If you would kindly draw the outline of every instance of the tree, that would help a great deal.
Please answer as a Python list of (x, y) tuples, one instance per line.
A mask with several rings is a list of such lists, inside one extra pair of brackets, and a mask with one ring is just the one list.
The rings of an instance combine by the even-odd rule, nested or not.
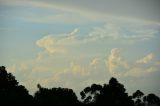
[(135, 98), (141, 99), (140, 98), (145, 94), (139, 90), (138, 90), (134, 93), (133, 93), (132, 97)]
[[(144, 93), (139, 90), (136, 91), (132, 96), (128, 96), (124, 87), (116, 78), (112, 78), (110, 79), (108, 84), (100, 85), (96, 84), (92, 84), (92, 85), (85, 88), (80, 92), (81, 98), (83, 102), (78, 101), (77, 97), (73, 90), (68, 88), (60, 88), (62, 87), (56, 88), (50, 88), (50, 89), (42, 87), (40, 84), (37, 84), (38, 91), (35, 92), (34, 97), (30, 96), (28, 92), (28, 91), (23, 85), (19, 85), (18, 81), (15, 78), (12, 74), (7, 72), (4, 66), (0, 66), (0, 106), (29, 106), (33, 105), (40, 106), (80, 106), (84, 105), (89, 106), (160, 106), (160, 98), (154, 94), (149, 94), (146, 96), (144, 96)], [(142, 102), (142, 98), (143, 96), (143, 100)], [(135, 102), (132, 100), (133, 98)]]
[(144, 106), (144, 104), (141, 99), (141, 97), (145, 94), (139, 90), (137, 90), (137, 91), (133, 93), (132, 98), (135, 99), (135, 105), (138, 106)]
[(23, 86), (18, 84), (18, 82), (15, 78), (11, 73), (7, 73), (7, 72), (4, 66), (1, 66), (0, 69), (0, 100), (1, 100), (0, 104), (3, 106), (27, 106), (32, 104), (30, 104), (32, 101), (32, 96), (29, 95), (27, 89)]
[(100, 94), (97, 99), (97, 105), (104, 106), (108, 105), (109, 106), (134, 106), (134, 103), (128, 95), (129, 94), (125, 93), (125, 89), (123, 85), (118, 82), (116, 78), (111, 78), (108, 85), (106, 84), (104, 85)]
[(41, 87), (41, 86), (39, 83), (37, 86), (39, 90), (35, 93), (34, 98), (35, 101), (37, 106), (66, 106), (64, 105), (69, 106), (75, 106), (79, 105), (79, 101), (78, 101), (76, 96), (72, 89), (64, 88), (52, 88), (50, 89)]
[(14, 76), (10, 73), (6, 73), (8, 72), (6, 71), (4, 66), (1, 66), (0, 69), (0, 89), (3, 90), (10, 89), (16, 86), (18, 86), (18, 83)]
[(148, 94), (146, 98), (146, 100), (148, 103), (148, 105), (151, 105), (160, 106), (160, 98), (154, 94)]
[(134, 102), (132, 101), (131, 96), (130, 98), (126, 92), (125, 94), (125, 89), (123, 85), (118, 82), (116, 78), (111, 78), (109, 82), (109, 84), (104, 84), (103, 86), (94, 84), (91, 85), (91, 87), (86, 87), (80, 94), (82, 99), (84, 103), (90, 106), (90, 105), (93, 106), (93, 105), (96, 106), (134, 106)]
[(102, 89), (102, 86), (101, 85), (93, 84), (92, 83), (91, 87), (87, 87), (82, 91), (80, 92), (81, 98), (85, 104), (91, 104), (95, 102), (96, 102), (96, 100), (98, 96), (98, 94), (99, 96)]

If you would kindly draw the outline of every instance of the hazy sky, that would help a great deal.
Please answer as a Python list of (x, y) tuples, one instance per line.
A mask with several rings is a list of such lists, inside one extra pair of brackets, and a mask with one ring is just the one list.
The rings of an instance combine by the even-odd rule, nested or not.
[(21, 85), (23, 83), (32, 95), (37, 89), (36, 85), (39, 83), (43, 86), (48, 88), (61, 86), (71, 88), (77, 93), (87, 86), (93, 83), (101, 84), (108, 83), (108, 81), (112, 76), (116, 77), (119, 81), (125, 85), (127, 92), (132, 93), (138, 89), (147, 94), (150, 93), (155, 93), (160, 96), (160, 54), (160, 48), (159, 44), (160, 38), (160, 0), (81, 0), (0, 0), (0, 65), (6, 66), (8, 71), (14, 74)]

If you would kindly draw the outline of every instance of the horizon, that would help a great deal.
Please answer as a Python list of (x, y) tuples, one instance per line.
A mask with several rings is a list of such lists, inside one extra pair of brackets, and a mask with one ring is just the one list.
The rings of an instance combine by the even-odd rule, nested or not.
[(117, 0), (98, 0), (100, 1), (92, 0), (83, 1), (73, 0), (65, 0), (61, 1), (55, 0), (38, 0), (40, 1), (32, 0), (0, 0), (0, 51), (0, 63), (7, 68), (7, 71), (12, 73), (20, 83), (26, 87), (32, 95), (37, 89), (37, 84), (39, 83), (44, 87), (50, 88), (55, 87), (59, 87), (70, 88), (74, 90), (78, 96), (80, 91), (87, 86), (89, 86), (94, 83), (99, 84), (107, 83), (111, 77), (117, 78), (119, 82), (123, 84), (127, 90), (130, 95), (138, 89), (147, 94), (154, 93), (160, 97), (160, 86), (159, 82), (160, 70), (160, 50), (159, 46), (160, 36), (160, 13), (159, 11), (160, 1), (156, 0), (149, 1), (143, 0), (139, 1), (137, 0), (133, 1), (123, 0), (115, 1)]

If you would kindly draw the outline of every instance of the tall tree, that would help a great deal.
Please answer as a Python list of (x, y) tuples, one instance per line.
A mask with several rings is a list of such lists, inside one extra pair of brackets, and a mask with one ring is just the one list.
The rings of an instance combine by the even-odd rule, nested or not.
[(93, 84), (92, 83), (91, 87), (87, 87), (82, 91), (80, 92), (81, 98), (85, 104), (92, 104), (96, 102), (98, 95), (100, 95), (101, 89), (102, 91), (102, 86), (101, 85)]
[(109, 82), (109, 84), (104, 84), (104, 86), (94, 84), (90, 86), (92, 87), (86, 87), (80, 94), (82, 99), (84, 103), (90, 106), (90, 105), (93, 106), (91, 105), (98, 106), (134, 106), (134, 103), (132, 99), (128, 95), (125, 91), (125, 89), (123, 85), (118, 82), (116, 78), (111, 78)]
[(26, 106), (31, 105), (32, 101), (32, 96), (30, 96), (27, 90), (24, 86), (18, 84), (18, 82), (15, 78), (11, 73), (7, 73), (7, 72), (4, 66), (1, 66), (0, 69), (0, 102), (1, 100), (0, 104), (3, 106)]

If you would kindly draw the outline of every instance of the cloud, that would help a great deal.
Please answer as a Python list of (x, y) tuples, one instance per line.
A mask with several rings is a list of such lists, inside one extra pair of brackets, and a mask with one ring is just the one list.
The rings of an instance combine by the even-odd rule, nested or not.
[(95, 66), (99, 63), (100, 59), (99, 58), (95, 58), (90, 62), (90, 66), (97, 67)]
[[(84, 16), (83, 16), (79, 14), (67, 12), (61, 11), (57, 14), (53, 13), (45, 15), (47, 14), (45, 13), (37, 14), (35, 15), (34, 13), (30, 15), (26, 15), (20, 18), (23, 19), (21, 20), (31, 23), (38, 23), (45, 24), (43, 23), (48, 24), (78, 24), (78, 25), (90, 23), (95, 21), (90, 20)], [(43, 14), (43, 18), (42, 16)]]
[[(138, 1), (130, 1), (124, 0), (118, 1), (112, 0), (114, 1), (107, 0), (103, 0), (99, 1), (93, 0), (83, 1), (71, 0), (68, 2), (63, 2), (57, 1), (53, 3), (57, 3), (57, 5), (66, 7), (68, 10), (73, 9), (72, 11), (86, 12), (90, 15), (93, 16), (93, 14), (95, 14), (99, 15), (95, 17), (101, 16), (105, 17), (106, 15), (116, 17), (118, 18), (123, 17), (123, 18), (126, 17), (132, 19), (136, 19), (148, 21), (154, 21), (158, 22), (160, 21), (159, 18), (158, 4), (160, 4), (160, 2), (157, 0), (149, 2), (144, 1), (146, 0)], [(89, 4), (93, 3), (92, 4), (92, 5)], [(151, 15), (155, 14), (154, 15), (154, 16)]]
[[(39, 82), (42, 86), (47, 87), (60, 87), (58, 86), (65, 87), (69, 87), (77, 90), (83, 89), (86, 82), (88, 80), (94, 79), (94, 81), (97, 80), (93, 78), (94, 75), (98, 79), (97, 75), (98, 76), (101, 71), (97, 71), (94, 67), (98, 67), (98, 63), (96, 61), (97, 65), (95, 63), (93, 68), (93, 66), (90, 66), (90, 63), (94, 63), (92, 62), (96, 60), (99, 58), (94, 58), (90, 59), (87, 63), (85, 59), (78, 58), (78, 60), (76, 61), (70, 61), (70, 63), (67, 63), (63, 61), (67, 58), (65, 58), (58, 60), (62, 62), (60, 62), (56, 64), (55, 63), (59, 61), (57, 61), (54, 63), (55, 59), (55, 57), (53, 61), (52, 58), (47, 58), (46, 60), (40, 61), (33, 60), (32, 62), (30, 61), (27, 62), (29, 63), (19, 64), (15, 65), (17, 66), (10, 67), (13, 68), (15, 71), (14, 75), (15, 73), (16, 77), (18, 75), (17, 79), (19, 79), (19, 81), (29, 89), (32, 94), (37, 90), (36, 86)], [(21, 69), (22, 69), (21, 73), (19, 73)], [(21, 75), (22, 73), (23, 75), (23, 76)], [(98, 82), (100, 80), (99, 78)], [(59, 66), (56, 65), (58, 64)], [(96, 74), (97, 72), (98, 74)], [(64, 65), (65, 64), (67, 65)], [(19, 67), (20, 66), (22, 67)], [(19, 77), (20, 76), (22, 77)], [(80, 82), (82, 83), (79, 83)]]
[(71, 32), (69, 36), (74, 36), (76, 34), (78, 34), (76, 33), (80, 30), (77, 28), (72, 31), (74, 32)]
[[(94, 75), (94, 71), (93, 67), (90, 67), (89, 64), (84, 64), (79, 61), (80, 62), (71, 62), (69, 66), (65, 67), (63, 67), (55, 72), (54, 68), (51, 72), (51, 67), (46, 67), (46, 68), (43, 66), (37, 66), (32, 69), (32, 73), (29, 75), (32, 75), (28, 78), (30, 79), (36, 75), (37, 76), (35, 80), (34, 78), (34, 84), (35, 86), (38, 82), (39, 83), (43, 86), (48, 87), (52, 87), (53, 85), (57, 87), (61, 86), (62, 87), (69, 87), (73, 89), (79, 90), (80, 88), (82, 89), (86, 86), (84, 86), (87, 80), (89, 80), (93, 79), (92, 76)], [(43, 73), (47, 74), (46, 73), (48, 70), (50, 73), (50, 75), (46, 77), (44, 77), (45, 75)], [(41, 74), (35, 74), (37, 73), (41, 73)], [(97, 71), (97, 73), (101, 73), (99, 72)], [(27, 82), (30, 83), (32, 82)], [(32, 83), (31, 85), (33, 85)], [(95, 82), (95, 79), (94, 80)], [(35, 91), (35, 88), (34, 89)]]
[(37, 41), (36, 42), (36, 43), (39, 47), (43, 48), (50, 54), (63, 53), (65, 52), (64, 48), (58, 47), (57, 48), (56, 41), (57, 43), (56, 39), (55, 39), (49, 35), (47, 36), (46, 36)]
[(86, 63), (85, 64), (84, 60), (78, 60), (78, 62), (71, 62), (69, 67), (65, 69), (64, 70), (65, 74), (66, 72), (72, 74), (70, 75), (74, 75), (78, 76), (76, 75), (84, 77), (93, 75), (94, 71), (96, 71), (96, 68), (99, 66), (100, 60), (99, 58), (93, 58), (90, 62)]
[[(11, 70), (12, 68), (14, 72), (14, 75), (16, 75), (17, 80), (27, 87), (27, 89), (29, 89), (32, 94), (37, 90), (36, 86), (39, 82), (42, 86), (47, 87), (60, 87), (58, 86), (65, 87), (69, 87), (75, 90), (79, 90), (83, 89), (87, 85), (94, 83), (105, 83), (105, 79), (110, 77), (110, 73), (112, 76), (121, 77), (136, 77), (136, 78), (150, 74), (158, 71), (158, 69), (159, 65), (154, 65), (150, 63), (145, 64), (143, 64), (147, 66), (141, 66), (141, 64), (130, 63), (130, 64), (124, 59), (121, 53), (122, 50), (117, 48), (113, 48), (110, 53), (111, 54), (107, 54), (107, 60), (104, 62), (102, 59), (104, 57), (98, 57), (98, 56), (90, 58), (89, 59), (85, 58), (78, 57), (77, 61), (71, 58), (70, 57), (69, 61), (65, 61), (66, 59), (65, 57), (59, 58), (53, 60), (50, 57), (45, 60), (41, 61), (35, 61), (37, 60), (30, 61), (29, 60), (27, 64), (22, 62), (19, 64), (14, 65), (8, 68)], [(108, 72), (106, 72), (105, 62), (107, 62), (106, 63)]]
[[(139, 77), (157, 71), (160, 63), (158, 62), (153, 65), (154, 61), (153, 56), (146, 56), (136, 62), (127, 62), (130, 61), (123, 58), (129, 56), (128, 59), (133, 59), (131, 58), (140, 55), (138, 54), (130, 53), (133, 51), (129, 51), (127, 56), (123, 56), (121, 53), (122, 51), (119, 47), (125, 47), (122, 49), (133, 47), (133, 50), (137, 50), (136, 46), (139, 45), (141, 49), (147, 44), (154, 42), (159, 32), (159, 26), (155, 26), (155, 24), (159, 24), (159, 21), (152, 19), (156, 16), (159, 14), (153, 15), (155, 11), (150, 13), (146, 8), (152, 8), (151, 11), (156, 7), (150, 7), (148, 3), (144, 8), (146, 2), (138, 4), (138, 8), (136, 8), (135, 4), (130, 2), (126, 0), (127, 3), (120, 1), (114, 1), (102, 0), (98, 1), (94, 0), (80, 1), (76, 0), (60, 1), (43, 1), (39, 0), (38, 2), (30, 0), (29, 1), (21, 0), (0, 0), (6, 2), (11, 5), (15, 5), (16, 8), (12, 7), (15, 11), (9, 11), (13, 13), (8, 15), (8, 17), (16, 13), (14, 19), (18, 18), (18, 23), (25, 23), (21, 21), (23, 21), (28, 24), (39, 23), (34, 26), (44, 25), (45, 28), (56, 25), (60, 26), (62, 31), (70, 29), (72, 27), (77, 26), (79, 27), (70, 32), (56, 34), (44, 35), (44, 37), (38, 39), (35, 43), (39, 48), (37, 60), (29, 60), (27, 64), (17, 64), (10, 67), (11, 72), (15, 73), (17, 79), (21, 82), (25, 83), (29, 89), (34, 85), (34, 91), (37, 83), (42, 83), (45, 87), (52, 86), (75, 87), (75, 89), (80, 89), (79, 86), (82, 85), (86, 87), (85, 83), (92, 83), (104, 81), (112, 75), (129, 76)], [(142, 21), (144, 20), (144, 23), (134, 23), (133, 19), (137, 19)], [(144, 10), (146, 10), (147, 17), (142, 16), (142, 20), (139, 18), (143, 13)], [(109, 48), (112, 48), (111, 52), (107, 55), (107, 59), (104, 55), (105, 51), (110, 51)], [(146, 24), (151, 20), (145, 20), (152, 16), (151, 22), (152, 21), (154, 24)], [(81, 57), (85, 57), (81, 60), (75, 61), (75, 58)], [(27, 57), (32, 57), (33, 53), (29, 53)], [(50, 32), (54, 32), (54, 30), (46, 29)], [(130, 43), (134, 43), (135, 45), (130, 46)], [(137, 13), (142, 13), (138, 16), (137, 18)], [(130, 15), (134, 15), (134, 17), (130, 17)], [(114, 48), (112, 47), (116, 47), (118, 45), (118, 48)], [(145, 41), (143, 42), (137, 42), (138, 41)], [(148, 42), (149, 39), (152, 42)], [(107, 66), (107, 72), (105, 71)], [(39, 33), (44, 33), (40, 31)], [(106, 1), (111, 2), (107, 3)], [(105, 59), (105, 62), (102, 60)], [(140, 11), (134, 10), (136, 9)], [(7, 20), (10, 22), (11, 20)]]
[(140, 20), (140, 22), (148, 23), (146, 22), (148, 22), (156, 24), (160, 22), (159, 17), (159, 6), (160, 2), (158, 0), (150, 1), (146, 2), (145, 0), (137, 1), (132, 1), (124, 0), (118, 1), (112, 0), (114, 1), (107, 0), (95, 1), (97, 0), (80, 1), (76, 0), (62, 1), (52, 1), (48, 0), (44, 1), (41, 0), (37, 2), (37, 1), (28, 0), (27, 2), (23, 0), (14, 0), (14, 2), (11, 0), (5, 0), (0, 3), (7, 4), (18, 6), (30, 6), (35, 8), (52, 9), (52, 10), (55, 9), (66, 11), (68, 12), (82, 14), (80, 15), (86, 16), (90, 19), (92, 19), (97, 20), (97, 19), (105, 21), (111, 21), (111, 19), (114, 23), (113, 19), (116, 20), (116, 19), (121, 21), (124, 20), (133, 20)]
[(138, 25), (140, 26), (134, 25), (136, 26), (132, 25), (118, 24), (119, 25), (115, 24), (107, 24), (101, 27), (95, 27), (93, 31), (89, 33), (89, 39), (94, 41), (99, 40), (116, 41), (120, 42), (124, 42), (131, 43), (129, 42), (135, 43), (136, 41), (140, 41), (149, 40), (155, 37), (158, 32), (158, 30), (151, 28), (145, 28), (145, 26), (141, 25), (142, 26)]
[(136, 61), (136, 63), (140, 63), (147, 64), (148, 63), (153, 59), (154, 55), (152, 53), (150, 54), (149, 54), (143, 58), (139, 60)]
[[(72, 31), (69, 33), (61, 33), (56, 35), (52, 34), (47, 37), (47, 38), (52, 39), (51, 42), (52, 43), (54, 42), (54, 44), (49, 44), (51, 45), (55, 45), (62, 46), (72, 45), (88, 43), (95, 42), (99, 41), (103, 43), (113, 43), (113, 41), (116, 41), (116, 43), (128, 43), (126, 44), (134, 43), (138, 41), (143, 41), (150, 40), (157, 37), (158, 30), (154, 29), (150, 27), (146, 27), (146, 29), (144, 25), (138, 25), (140, 26), (134, 25), (130, 25), (114, 24), (108, 23), (103, 26), (96, 27), (92, 28), (92, 30), (86, 34), (80, 33), (79, 29), (77, 28), (76, 28)], [(44, 46), (47, 48), (52, 52), (53, 51), (49, 49), (52, 47)], [(45, 38), (44, 36), (43, 40)], [(39, 46), (41, 46), (40, 44)]]
[(73, 61), (70, 65), (70, 67), (68, 71), (69, 71), (74, 75), (80, 75), (85, 76), (91, 73), (88, 72), (91, 70), (87, 70), (87, 68), (83, 66), (82, 66), (79, 64), (73, 63)]
[(87, 45), (94, 43), (94, 45), (98, 45), (99, 42), (103, 44), (112, 44), (116, 42), (118, 44), (131, 44), (141, 41), (151, 40), (157, 37), (156, 35), (158, 30), (150, 28), (143, 28), (146, 26), (137, 26), (139, 27), (132, 25), (134, 26), (123, 25), (119, 27), (117, 24), (106, 24), (105, 26), (97, 27), (95, 28), (87, 34), (80, 33), (79, 29), (77, 28), (76, 28), (72, 31), (68, 33), (53, 34), (47, 35), (40, 39), (36, 41), (37, 46), (44, 49), (44, 51), (42, 51), (39, 53), (38, 54), (38, 59), (45, 57), (46, 54), (48, 54), (51, 56), (57, 54), (63, 54), (72, 52), (76, 50), (77, 46), (81, 46), (85, 44), (86, 46), (83, 48), (88, 47)]
[(154, 64), (157, 65), (159, 65), (160, 67), (160, 61), (158, 61)]
[[(120, 49), (116, 48), (113, 48), (110, 53), (111, 54), (107, 57), (106, 64), (107, 68), (109, 71), (113, 76), (118, 76), (116, 77), (121, 76), (121, 77), (123, 76), (128, 77), (126, 76), (138, 77), (144, 76), (146, 75), (150, 75), (148, 74), (153, 73), (157, 71), (158, 71), (159, 67), (157, 64), (157, 61), (154, 61), (153, 58), (153, 53), (149, 54), (143, 58), (139, 60), (138, 60), (135, 62), (130, 62), (130, 64), (125, 61), (120, 53)], [(138, 63), (143, 63), (143, 65), (141, 64)]]
[(146, 68), (142, 67), (134, 67), (127, 71), (124, 75), (125, 76), (139, 77), (147, 75), (154, 72), (158, 71), (156, 67), (153, 67), (151, 66)]
[(149, 75), (150, 73), (157, 72), (159, 68), (159, 65), (158, 65), (156, 60), (152, 58), (154, 58), (154, 57), (153, 53), (151, 53), (147, 55), (141, 59), (137, 60), (134, 65), (133, 63), (131, 68), (130, 66), (130, 69), (126, 71), (125, 76), (142, 77), (141, 76)]
[(125, 76), (131, 76), (138, 77), (144, 74), (144, 72), (145, 74), (144, 69), (137, 67), (133, 67), (135, 68), (132, 68), (125, 73)]
[(60, 45), (60, 43), (64, 45), (68, 43), (68, 44), (72, 44), (74, 42), (75, 43), (77, 39), (76, 40), (77, 36), (77, 35), (79, 31), (79, 30), (80, 29), (76, 28), (71, 32), (66, 34), (62, 34), (62, 38), (59, 38), (58, 42)]
[(44, 51), (39, 52), (38, 55), (37, 60), (38, 58), (38, 60), (43, 58), (43, 56), (44, 58), (46, 54), (52, 55), (59, 54), (63, 54), (67, 52), (67, 48), (64, 47), (67, 45), (71, 45), (71, 44), (76, 42), (76, 34), (78, 33), (79, 29), (77, 28), (72, 31), (73, 32), (61, 34), (54, 36), (56, 35), (49, 35), (45, 36), (40, 39), (36, 41), (36, 45), (39, 47), (44, 49)]
[[(7, 70), (13, 74), (13, 75), (17, 77), (16, 78), (20, 84), (25, 85), (25, 86), (29, 91), (32, 95), (37, 89), (36, 85), (39, 83), (43, 85), (44, 86), (48, 86), (49, 77), (50, 78), (54, 79), (52, 78), (54, 75), (54, 71), (52, 71), (52, 67), (47, 67), (46, 64), (43, 64), (43, 65), (38, 62), (34, 60), (32, 62), (31, 60), (27, 62), (26, 61), (21, 63), (17, 63), (7, 67)], [(54, 81), (53, 79), (52, 81)]]
[(94, 29), (89, 35), (91, 38), (96, 40), (97, 39), (102, 39), (106, 38), (111, 39), (118, 39), (120, 36), (119, 30), (121, 29), (114, 24), (108, 24), (103, 27), (95, 27)]
[(7, 68), (8, 71), (12, 73), (15, 73), (16, 71), (16, 65), (14, 64), (8, 67)]
[(113, 48), (110, 53), (110, 54), (107, 59), (106, 62), (107, 67), (110, 73), (114, 75), (118, 73), (117, 72), (116, 70), (118, 70), (116, 69), (121, 70), (121, 68), (123, 69), (127, 69), (129, 67), (126, 61), (124, 60), (123, 59), (120, 53), (120, 49), (116, 48)]

